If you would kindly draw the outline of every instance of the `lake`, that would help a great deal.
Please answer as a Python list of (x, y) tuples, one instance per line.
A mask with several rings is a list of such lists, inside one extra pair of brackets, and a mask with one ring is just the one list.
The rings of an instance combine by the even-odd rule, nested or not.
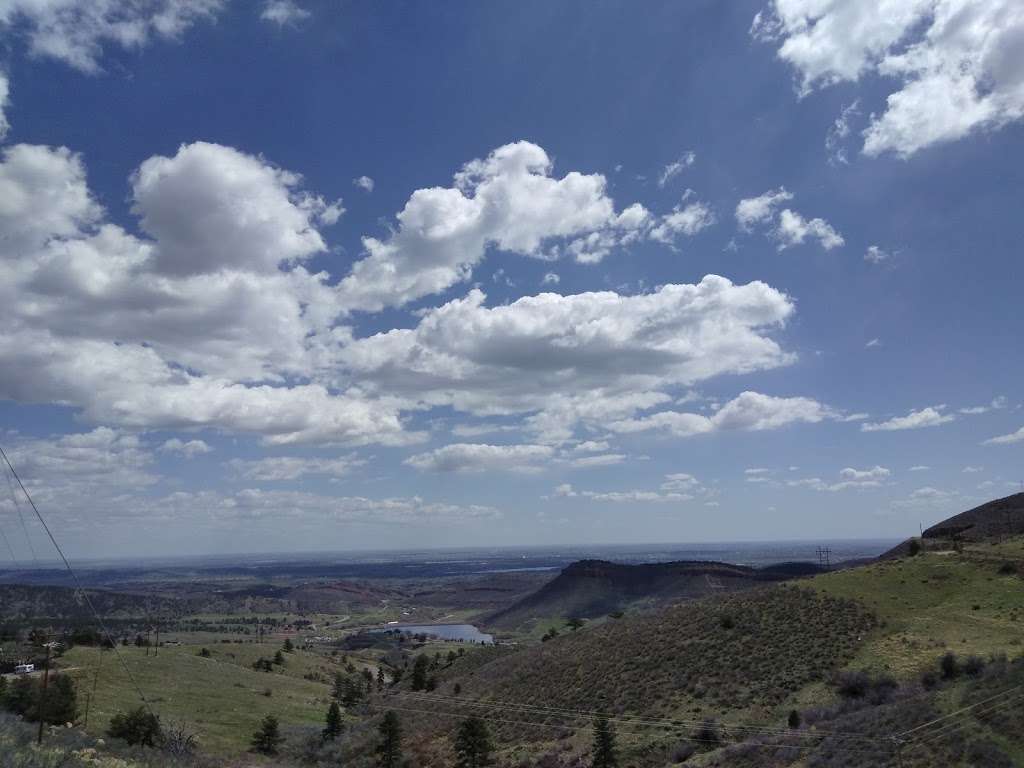
[(408, 624), (396, 624), (375, 631), (397, 631), (410, 634), (424, 634), (442, 639), (487, 644), (493, 644), (493, 638), (491, 634), (483, 633), (474, 626), (469, 624), (438, 624), (430, 625)]

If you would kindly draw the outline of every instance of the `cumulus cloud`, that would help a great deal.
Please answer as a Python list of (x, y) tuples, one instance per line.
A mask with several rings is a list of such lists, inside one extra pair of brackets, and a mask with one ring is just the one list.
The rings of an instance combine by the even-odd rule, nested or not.
[(757, 39), (779, 43), (778, 56), (796, 69), (801, 94), (837, 83), (855, 81), (871, 73), (892, 79), (899, 85), (888, 95), (885, 110), (873, 116), (863, 135), (866, 156), (892, 152), (905, 157), (931, 145), (960, 139), (982, 129), (997, 129), (1024, 116), (1024, 71), (1018, 54), (1024, 30), (1024, 7), (1016, 0), (893, 0), (882, 9), (870, 0), (823, 2), (816, 0), (775, 0), (755, 18), (750, 31)]
[(33, 497), (40, 503), (69, 503), (91, 493), (106, 492), (124, 493), (144, 489), (159, 481), (159, 476), (152, 471), (153, 455), (137, 435), (106, 427), (100, 427), (88, 432), (68, 434), (52, 438), (29, 438), (15, 437), (7, 452), (19, 475), (32, 490)]
[(775, 190), (770, 190), (756, 197), (741, 199), (735, 210), (735, 217), (740, 227), (745, 231), (749, 231), (756, 225), (768, 222), (774, 218), (778, 206), (785, 202), (792, 200), (793, 195), (782, 186)]
[(105, 45), (111, 44), (130, 50), (143, 47), (154, 37), (175, 40), (195, 23), (214, 19), (224, 5), (224, 0), (142, 0), (130, 3), (116, 0), (8, 0), (0, 5), (0, 26), (9, 29), (16, 26), (25, 32), (31, 53), (36, 56), (58, 59), (83, 72), (95, 73), (100, 70), (99, 62)]
[(735, 210), (735, 217), (741, 230), (749, 233), (756, 227), (761, 227), (775, 240), (779, 251), (804, 243), (808, 239), (816, 240), (826, 251), (844, 245), (844, 239), (828, 222), (820, 218), (807, 219), (801, 214), (790, 208), (779, 209), (782, 204), (793, 199), (793, 195), (782, 186), (775, 190), (770, 190), (756, 197), (741, 199)]
[(523, 141), (499, 147), (484, 159), (472, 160), (455, 175), (453, 186), (417, 189), (397, 216), (397, 227), (385, 240), (367, 236), (362, 240), (367, 256), (356, 263), (339, 288), (345, 304), (350, 309), (378, 310), (386, 306), (399, 306), (420, 297), (437, 293), (467, 279), (489, 248), (540, 258), (550, 256), (554, 241), (569, 242), (616, 228), (616, 214), (612, 200), (607, 195), (603, 175), (571, 172), (560, 178), (551, 176), (552, 162), (542, 147)]
[(666, 165), (659, 176), (658, 181), (658, 186), (663, 187), (670, 181), (681, 173), (687, 168), (693, 165), (696, 159), (696, 153), (691, 150), (686, 152), (678, 159)]
[(4, 71), (0, 70), (0, 140), (5, 139), (10, 128), (10, 124), (6, 114), (6, 110), (9, 105), (10, 90), (9, 85), (9, 79), (7, 75)]
[(685, 437), (727, 430), (760, 431), (780, 428), (795, 423), (815, 423), (836, 417), (836, 413), (826, 406), (810, 398), (800, 397), (782, 398), (746, 391), (725, 404), (709, 417), (701, 414), (672, 411), (663, 411), (644, 416), (612, 422), (608, 426), (612, 431), (628, 433), (652, 430), (662, 430), (679, 437)]
[(1014, 432), (1007, 434), (990, 438), (984, 441), (982, 445), (1006, 445), (1020, 442), (1024, 442), (1024, 427), (1022, 427)]
[[(8, 319), (0, 334), (0, 396), (21, 402), (51, 402), (77, 407), (89, 421), (140, 428), (209, 427), (260, 434), (272, 442), (410, 442), (399, 417), (399, 403), (384, 399), (369, 403), (356, 387), (330, 388), (312, 379), (340, 338), (335, 319), (341, 311), (324, 275), (312, 275), (294, 262), (324, 248), (315, 225), (332, 216), (331, 205), (300, 189), (298, 177), (224, 146), (184, 145), (174, 158), (152, 158), (132, 177), (134, 203), (152, 240), (138, 238), (107, 222), (87, 183), (81, 158), (66, 149), (19, 144), (5, 149), (0, 167), (0, 300)], [(282, 384), (286, 378), (299, 379), (293, 386)]]
[(816, 239), (826, 251), (844, 245), (844, 239), (829, 223), (820, 218), (807, 220), (800, 214), (788, 208), (782, 210), (779, 215), (778, 222), (774, 235), (778, 242), (778, 251), (804, 243), (809, 238)]
[(850, 467), (842, 469), (839, 473), (839, 480), (834, 482), (828, 482), (817, 477), (793, 480), (789, 480), (786, 484), (791, 487), (808, 487), (818, 491), (838, 492), (843, 490), (873, 488), (882, 486), (891, 477), (892, 472), (887, 468), (876, 465), (872, 468), (861, 470)]
[(274, 167), (263, 160), (220, 145), (198, 142), (180, 147), (174, 157), (155, 156), (145, 160), (132, 178), (133, 211), (140, 216), (141, 227), (155, 239), (154, 271), (176, 276), (214, 273), (226, 268), (241, 267), (252, 271), (275, 272), (281, 264), (293, 264), (327, 249), (316, 224), (334, 224), (343, 211), (340, 201), (328, 202), (316, 195), (295, 190), (302, 177)]
[(260, 19), (282, 26), (295, 24), (307, 18), (311, 15), (309, 11), (301, 7), (292, 0), (266, 0), (260, 13)]
[(540, 471), (543, 463), (553, 457), (555, 451), (551, 446), (522, 444), (518, 445), (500, 445), (459, 443), (448, 445), (432, 451), (411, 456), (404, 463), (417, 469), (438, 472), (476, 472), (488, 470), (506, 470), (525, 472)]
[(368, 176), (364, 175), (353, 179), (354, 185), (367, 192), (373, 192), (375, 185), (374, 179)]
[(916, 489), (905, 498), (894, 500), (891, 504), (892, 508), (899, 510), (919, 512), (935, 512), (948, 510), (964, 502), (964, 497), (959, 492), (940, 489), (930, 486), (926, 486)]
[(883, 422), (861, 424), (861, 431), (869, 432), (876, 431), (893, 431), (913, 429), (936, 426), (953, 421), (955, 416), (943, 412), (945, 408), (944, 404), (910, 411), (906, 416), (895, 417)]
[(651, 293), (625, 296), (606, 291), (565, 296), (550, 293), (524, 297), (505, 305), (486, 308), (481, 290), (423, 313), (414, 329), (397, 329), (351, 342), (338, 352), (342, 364), (358, 375), (366, 391), (386, 391), (482, 416), (538, 413), (526, 420), (526, 428), (568, 440), (572, 426), (581, 421), (597, 424), (672, 400), (665, 390), (726, 373), (743, 373), (783, 366), (794, 359), (767, 335), (771, 328), (781, 326), (794, 310), (791, 299), (761, 282), (738, 286), (721, 277), (707, 276), (697, 285), (666, 285)]
[(716, 219), (712, 210), (705, 204), (701, 202), (696, 202), (685, 205), (677, 205), (672, 212), (661, 217), (649, 233), (650, 238), (656, 241), (668, 244), (673, 243), (680, 234), (691, 236), (714, 224)]
[(173, 438), (166, 441), (160, 446), (160, 450), (165, 453), (175, 453), (180, 455), (187, 459), (191, 459), (197, 456), (209, 453), (213, 450), (205, 441), (198, 439), (183, 441), (178, 438)]
[(335, 458), (313, 458), (282, 456), (272, 456), (254, 460), (233, 459), (226, 463), (238, 476), (254, 481), (289, 481), (312, 475), (339, 477), (349, 474), (354, 467), (362, 466), (365, 462), (353, 454)]
[(710, 496), (708, 489), (695, 477), (687, 473), (672, 473), (664, 476), (664, 480), (657, 490), (596, 491), (592, 490), (579, 490), (570, 484), (562, 484), (553, 489), (552, 498), (585, 498), (593, 501), (609, 503), (681, 503), (700, 497)]

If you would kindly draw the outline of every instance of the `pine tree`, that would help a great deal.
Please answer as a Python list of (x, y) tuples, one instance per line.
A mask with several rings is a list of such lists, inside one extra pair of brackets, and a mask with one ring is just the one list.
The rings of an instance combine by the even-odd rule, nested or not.
[(615, 734), (613, 729), (607, 718), (599, 717), (594, 720), (594, 734), (592, 768), (618, 768), (618, 759), (616, 751)]
[(376, 678), (377, 690), (382, 691), (385, 686), (385, 675), (384, 670), (382, 666), (378, 666)]
[(426, 654), (422, 654), (417, 657), (413, 667), (412, 680), (412, 691), (418, 691), (422, 690), (426, 687), (427, 677), (427, 672), (429, 665), (429, 660)]
[(279, 649), (275, 654), (273, 660), (273, 664), (281, 666), (285, 664), (285, 660), (282, 653)]
[(455, 748), (458, 768), (483, 768), (491, 764), (491, 754), (494, 748), (488, 727), (484, 721), (477, 717), (471, 717), (463, 722), (456, 737)]
[(290, 639), (286, 638), (283, 644), (283, 651), (290, 653), (294, 651), (294, 645)]
[(283, 740), (283, 738), (280, 733), (278, 720), (274, 715), (268, 714), (262, 721), (260, 729), (254, 733), (251, 742), (253, 750), (262, 754), (269, 755), (276, 754), (279, 746)]
[(322, 737), (323, 741), (333, 741), (341, 734), (342, 728), (342, 720), (340, 707), (336, 701), (332, 701), (326, 715), (326, 720), (325, 727), (322, 732)]
[(402, 737), (401, 726), (398, 716), (394, 711), (387, 711), (378, 729), (380, 740), (376, 748), (378, 768), (398, 768), (402, 759), (402, 750), (401, 741)]

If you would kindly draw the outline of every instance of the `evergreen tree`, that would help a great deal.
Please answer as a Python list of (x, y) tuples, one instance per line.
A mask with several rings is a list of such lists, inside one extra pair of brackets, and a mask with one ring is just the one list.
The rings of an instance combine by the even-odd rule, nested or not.
[(290, 653), (294, 651), (294, 645), (290, 639), (286, 638), (283, 644), (283, 651)]
[(801, 724), (801, 720), (800, 713), (794, 709), (789, 713), (788, 720), (788, 724), (789, 728), (794, 729), (798, 729)]
[(283, 740), (280, 732), (278, 719), (274, 715), (268, 714), (262, 721), (260, 729), (253, 734), (251, 743), (253, 751), (268, 755), (276, 754), (279, 746)]
[(273, 664), (281, 666), (285, 664), (285, 660), (282, 652), (279, 650), (275, 652), (273, 660)]
[(339, 701), (343, 700), (345, 696), (345, 690), (346, 678), (342, 673), (337, 672), (334, 677), (332, 692), (332, 697)]
[(426, 654), (422, 654), (417, 657), (413, 667), (412, 680), (412, 691), (418, 691), (422, 690), (426, 687), (427, 677), (427, 673), (429, 665), (429, 660)]
[(51, 679), (45, 691), (40, 688), (38, 692), (39, 704), (34, 717), (30, 716), (29, 719), (38, 720), (53, 724), (73, 723), (77, 714), (77, 695), (72, 679), (66, 675), (59, 675)]
[(594, 734), (592, 768), (617, 768), (618, 764), (614, 731), (607, 718), (599, 717), (595, 719), (593, 728)]
[(377, 670), (376, 681), (378, 691), (382, 691), (385, 686), (385, 675), (383, 667), (379, 666)]
[(322, 737), (323, 741), (333, 741), (341, 734), (342, 728), (342, 724), (341, 711), (337, 701), (332, 701), (326, 715), (326, 720), (325, 727), (322, 732)]
[(477, 717), (471, 717), (462, 723), (456, 738), (455, 747), (458, 768), (484, 768), (491, 764), (491, 754), (494, 748), (488, 727), (484, 721)]
[(401, 726), (398, 716), (394, 711), (387, 711), (378, 729), (380, 740), (376, 748), (377, 764), (379, 768), (398, 768), (402, 759), (402, 748), (401, 741), (402, 737)]

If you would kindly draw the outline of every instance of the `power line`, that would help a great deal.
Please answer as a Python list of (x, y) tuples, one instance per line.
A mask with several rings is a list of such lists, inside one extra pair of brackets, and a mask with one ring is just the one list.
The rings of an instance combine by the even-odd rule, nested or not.
[[(685, 736), (673, 733), (673, 738), (684, 741), (714, 745), (722, 745), (723, 743), (736, 744), (758, 748), (781, 749), (794, 749), (803, 750), (815, 748), (819, 744), (788, 745), (775, 743), (771, 744), (764, 744), (755, 742), (730, 740), (726, 736), (719, 740), (705, 739), (694, 736)], [(552, 724), (502, 718), (488, 717), (488, 721), (539, 728), (564, 729), (569, 727), (563, 724)], [(465, 718), (465, 713), (448, 712), (434, 709), (418, 709), (406, 707), (388, 706), (387, 709), (444, 717)], [(874, 752), (865, 748), (832, 747), (838, 751), (855, 752)], [(631, 736), (642, 737), (648, 735), (642, 732), (629, 730), (621, 731), (618, 724), (616, 730)], [(593, 729), (593, 725), (578, 725), (574, 727), (585, 729)], [(613, 722), (613, 718), (603, 718)]]
[[(937, 730), (924, 733), (914, 739), (913, 743), (926, 743), (951, 734), (971, 724), (971, 720), (965, 718), (961, 720), (948, 722)], [(1018, 704), (1024, 699), (1024, 695), (1019, 695), (988, 706), (973, 713), (975, 719), (979, 718), (984, 715), (990, 714), (1002, 708)]]
[[(34, 563), (37, 569), (39, 568), (39, 561), (32, 543), (31, 539), (18, 498), (16, 491), (12, 482), (11, 476), (18, 477), (5, 453), (4, 457), (7, 466), (4, 467), (4, 474), (10, 493), (11, 497), (16, 509), (26, 541)], [(10, 474), (8, 474), (8, 468), (10, 468)], [(20, 486), (20, 478), (18, 481)]]
[(120, 663), (136, 691), (143, 704), (151, 715), (156, 717), (156, 713), (118, 648), (108, 628), (94, 605), (90, 596), (83, 588), (80, 580), (46, 522), (7, 455), (0, 444), (0, 454), (11, 473), (61, 559), (66, 569), (71, 576), (77, 591), (82, 596), (107, 639), (110, 643)]
[[(612, 715), (593, 711), (562, 709), (537, 705), (518, 704), (510, 702), (484, 702), (437, 695), (432, 698), (433, 694), (401, 693), (396, 695), (412, 697), (425, 702), (458, 704), (499, 709), (506, 709), (526, 714), (585, 719), (601, 718), (627, 726), (677, 729), (683, 727), (702, 727), (706, 721), (695, 721), (676, 719), (644, 718)], [(876, 743), (876, 739), (855, 734), (847, 734), (831, 731), (821, 731), (813, 732), (765, 726), (719, 724), (722, 731), (745, 732), (738, 735), (808, 738), (817, 738), (856, 739)]]
[(993, 701), (1014, 692), (1023, 689), (1024, 685), (1018, 685), (971, 705), (964, 707), (953, 712), (902, 732), (895, 734), (895, 738), (904, 738), (911, 734), (941, 722), (957, 716), (989, 702)]

